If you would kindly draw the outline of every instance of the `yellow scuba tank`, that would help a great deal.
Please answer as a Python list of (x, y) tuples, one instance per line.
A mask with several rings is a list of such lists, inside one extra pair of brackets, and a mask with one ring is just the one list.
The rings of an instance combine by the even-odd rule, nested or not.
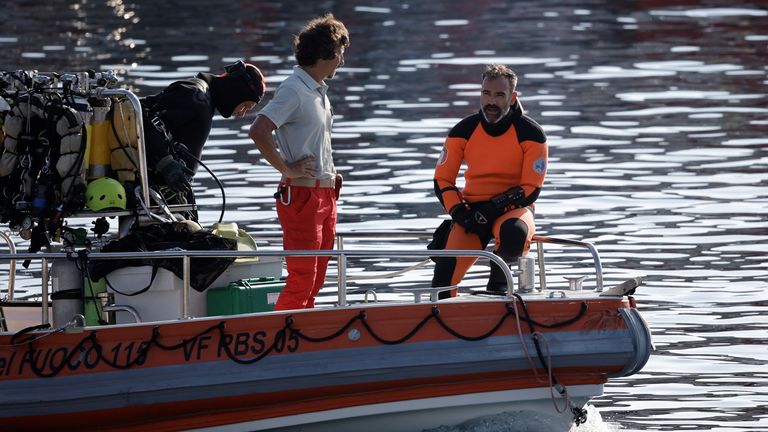
[(112, 133), (111, 129), (112, 127), (108, 116), (111, 106), (111, 101), (108, 99), (93, 99), (90, 104), (93, 109), (93, 121), (88, 132), (87, 148), (86, 151), (88, 166), (87, 174), (88, 180), (110, 176), (110, 168), (111, 170), (110, 158), (109, 137)]
[(118, 180), (122, 183), (130, 182), (135, 184), (136, 176), (138, 169), (138, 157), (137, 153), (138, 143), (138, 138), (136, 122), (136, 113), (129, 101), (124, 99), (114, 103), (111, 112), (111, 119), (113, 130), (110, 130), (109, 139), (108, 141), (110, 152), (111, 169), (116, 173)]

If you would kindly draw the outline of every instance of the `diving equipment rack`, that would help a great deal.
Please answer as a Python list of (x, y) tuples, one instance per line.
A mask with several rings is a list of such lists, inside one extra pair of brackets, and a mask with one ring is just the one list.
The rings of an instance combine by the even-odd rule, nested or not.
[[(137, 163), (136, 169), (137, 181), (136, 189), (131, 191), (126, 190), (126, 194), (136, 197), (136, 207), (123, 210), (107, 210), (96, 212), (84, 208), (65, 215), (72, 218), (129, 217), (142, 213), (152, 219), (162, 220), (163, 216), (172, 217), (172, 212), (182, 212), (196, 209), (196, 205), (184, 204), (165, 204), (159, 194), (153, 191), (148, 184), (148, 172), (142, 106), (137, 96), (130, 90), (116, 87), (119, 81), (117, 76), (113, 70), (97, 72), (91, 70), (87, 72), (63, 73), (18, 70), (14, 71), (0, 72), (0, 111), (10, 111), (11, 106), (8, 102), (25, 95), (58, 93), (66, 101), (90, 108), (89, 101), (109, 99), (113, 102), (127, 100), (134, 111)], [(15, 227), (10, 227), (12, 231), (19, 231)], [(85, 118), (85, 124), (91, 119)]]

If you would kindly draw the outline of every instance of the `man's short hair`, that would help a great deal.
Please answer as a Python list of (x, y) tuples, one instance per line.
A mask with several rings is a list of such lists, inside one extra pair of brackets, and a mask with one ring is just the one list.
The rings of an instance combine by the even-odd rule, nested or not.
[(504, 77), (508, 80), (510, 88), (510, 92), (515, 92), (518, 79), (514, 71), (504, 65), (498, 64), (491, 64), (486, 66), (486, 68), (482, 75), (483, 79), (489, 78), (493, 78)]
[(325, 15), (314, 19), (309, 22), (294, 39), (295, 48), (294, 53), (296, 60), (300, 66), (311, 66), (315, 64), (321, 59), (329, 60), (335, 58), (337, 47), (342, 47), (346, 48), (350, 45), (349, 34), (343, 23), (335, 18), (331, 12)]

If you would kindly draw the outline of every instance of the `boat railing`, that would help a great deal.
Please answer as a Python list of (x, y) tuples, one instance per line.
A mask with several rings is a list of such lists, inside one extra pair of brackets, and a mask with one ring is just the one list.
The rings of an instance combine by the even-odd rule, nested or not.
[[(193, 251), (169, 250), (167, 251), (139, 252), (112, 252), (106, 253), (94, 252), (88, 255), (89, 260), (163, 259), (172, 258), (182, 259), (182, 279), (183, 285), (181, 319), (189, 318), (191, 258), (287, 257), (310, 257), (325, 256), (338, 258), (343, 289), (338, 290), (338, 306), (347, 306), (346, 285), (343, 271), (346, 267), (346, 260), (351, 257), (381, 257), (382, 250), (299, 250), (277, 251), (233, 251), (229, 250)], [(513, 284), (512, 273), (501, 258), (486, 250), (417, 250), (405, 251), (386, 251), (387, 256), (396, 257), (421, 257), (438, 256), (457, 257), (461, 256), (485, 258), (504, 268), (508, 286), (507, 296), (513, 296)], [(32, 253), (0, 254), (0, 261), (9, 259), (24, 260), (41, 260), (42, 274), (41, 278), (42, 324), (49, 324), (49, 260), (68, 260), (71, 254), (63, 252), (47, 252), (45, 253)], [(414, 295), (420, 300), (420, 292), (413, 290)], [(440, 287), (432, 291), (444, 290), (449, 287)]]
[(603, 272), (601, 260), (597, 249), (592, 243), (577, 240), (554, 237), (546, 236), (540, 236), (534, 235), (531, 241), (536, 243), (537, 260), (539, 268), (539, 272), (541, 289), (546, 289), (546, 277), (544, 251), (544, 243), (578, 247), (586, 249), (591, 255), (595, 273), (595, 292), (601, 293), (604, 289), (603, 282)]
[[(16, 260), (12, 258), (9, 260), (8, 281), (8, 285), (6, 297), (9, 301), (12, 301), (14, 297), (15, 282), (16, 270)], [(9, 251), (9, 254), (14, 255), (16, 254), (15, 244), (9, 233), (5, 232), (0, 232), (0, 237), (4, 240)], [(2, 300), (1, 296), (0, 300)]]
[[(111, 253), (107, 254), (93, 253), (91, 259), (121, 259), (142, 257), (146, 254), (146, 258), (183, 258), (186, 266), (190, 257), (205, 257), (234, 256), (238, 257), (257, 256), (334, 256), (338, 257), (337, 280), (339, 297), (338, 305), (346, 305), (347, 282), (356, 278), (347, 274), (347, 258), (362, 256), (382, 256), (382, 251), (345, 250), (345, 239), (403, 239), (416, 238), (421, 239), (431, 237), (431, 233), (424, 231), (360, 231), (358, 232), (337, 232), (337, 250), (327, 251), (267, 251), (249, 252), (221, 251), (215, 253), (211, 251), (182, 251), (135, 253)], [(17, 259), (42, 259), (42, 287), (41, 300), (44, 308), (48, 308), (48, 260), (68, 258), (65, 252), (24, 254), (17, 253), (12, 239), (6, 234), (0, 232), (0, 237), (6, 240), (9, 250), (9, 254), (0, 254), (0, 260), (10, 260), (6, 301), (14, 301), (15, 265)], [(536, 245), (537, 262), (539, 269), (539, 289), (543, 290), (547, 289), (547, 276), (543, 245), (547, 243), (579, 247), (589, 251), (593, 259), (596, 281), (595, 292), (603, 292), (603, 278), (601, 261), (597, 249), (590, 243), (576, 240), (544, 236), (534, 236), (532, 240)], [(419, 251), (386, 251), (388, 257), (413, 257), (422, 256), (426, 258), (423, 262), (404, 270), (411, 270), (429, 262), (429, 256), (469, 256), (484, 257), (501, 264), (505, 268), (509, 287), (515, 287), (508, 268), (499, 257), (486, 251), (449, 251), (421, 250)], [(280, 233), (262, 233), (253, 235), (254, 239), (264, 241), (281, 240)], [(187, 292), (189, 284), (189, 276), (186, 272), (182, 282)], [(385, 279), (388, 275), (377, 275), (376, 279)], [(402, 274), (403, 270), (396, 273)]]
[[(547, 289), (546, 265), (544, 251), (544, 244), (551, 244), (575, 247), (585, 249), (589, 252), (592, 258), (595, 276), (595, 292), (602, 292), (604, 288), (602, 263), (597, 248), (591, 243), (583, 241), (557, 237), (533, 235), (532, 242), (536, 244), (536, 261), (539, 271), (539, 282), (541, 291)], [(392, 231), (361, 231), (337, 232), (336, 239), (337, 250), (345, 250), (345, 239), (371, 239), (375, 240), (380, 239), (427, 239), (432, 237), (432, 231)], [(264, 232), (252, 234), (253, 239), (265, 241), (278, 241), (282, 240), (281, 232)], [(341, 276), (343, 268), (339, 268), (338, 282), (340, 289), (345, 278)], [(429, 262), (427, 260), (408, 269), (412, 269)]]

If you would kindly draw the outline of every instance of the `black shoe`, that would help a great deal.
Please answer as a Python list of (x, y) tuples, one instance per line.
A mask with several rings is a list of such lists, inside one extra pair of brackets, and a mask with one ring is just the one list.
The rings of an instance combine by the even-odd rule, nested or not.
[(506, 293), (507, 289), (507, 282), (504, 274), (501, 268), (498, 267), (497, 264), (492, 262), (490, 265), (491, 267), (490, 272), (490, 276), (486, 288), (487, 291), (495, 292)]

